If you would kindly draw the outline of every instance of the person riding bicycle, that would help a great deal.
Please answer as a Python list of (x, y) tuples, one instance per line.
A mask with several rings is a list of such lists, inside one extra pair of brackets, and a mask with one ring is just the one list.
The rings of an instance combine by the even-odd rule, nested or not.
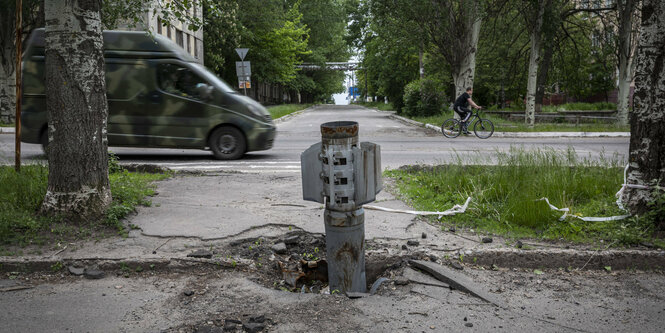
[(468, 126), (467, 122), (472, 114), (472, 111), (468, 108), (469, 104), (474, 108), (479, 109), (483, 108), (479, 106), (471, 99), (473, 92), (473, 88), (468, 87), (465, 92), (460, 95), (456, 100), (452, 109), (460, 115), (462, 125), (462, 129), (465, 134), (468, 134)]

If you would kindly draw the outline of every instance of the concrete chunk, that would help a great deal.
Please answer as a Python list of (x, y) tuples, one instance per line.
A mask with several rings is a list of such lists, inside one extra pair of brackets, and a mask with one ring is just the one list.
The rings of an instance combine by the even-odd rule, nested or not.
[(453, 288), (469, 294), (502, 308), (506, 308), (506, 306), (482, 287), (474, 282), (468, 277), (459, 272), (454, 271), (446, 267), (430, 262), (418, 260), (409, 260), (409, 264), (430, 274), (438, 280), (448, 284)]

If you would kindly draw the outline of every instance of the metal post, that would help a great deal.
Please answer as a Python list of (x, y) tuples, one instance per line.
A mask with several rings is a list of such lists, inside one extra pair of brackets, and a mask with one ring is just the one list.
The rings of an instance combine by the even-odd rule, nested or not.
[(21, 87), (22, 41), (22, 0), (16, 0), (16, 76), (16, 104), (15, 127), (15, 168), (16, 172), (20, 172), (21, 164)]
[(341, 292), (366, 292), (366, 282), (364, 252), (364, 209), (356, 205), (354, 198), (353, 156), (352, 148), (358, 146), (358, 123), (350, 121), (327, 122), (321, 125), (322, 140), (321, 151), (323, 158), (323, 168), (328, 180), (322, 185), (328, 188), (324, 216), (329, 282), (331, 292), (337, 290)]

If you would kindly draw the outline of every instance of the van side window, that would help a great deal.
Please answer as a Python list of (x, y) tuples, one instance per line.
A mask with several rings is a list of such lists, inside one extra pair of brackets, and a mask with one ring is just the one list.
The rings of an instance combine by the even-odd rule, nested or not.
[(207, 82), (189, 69), (175, 64), (158, 64), (158, 80), (160, 89), (168, 93), (180, 96), (199, 100), (203, 100), (202, 91), (201, 87), (208, 87)]

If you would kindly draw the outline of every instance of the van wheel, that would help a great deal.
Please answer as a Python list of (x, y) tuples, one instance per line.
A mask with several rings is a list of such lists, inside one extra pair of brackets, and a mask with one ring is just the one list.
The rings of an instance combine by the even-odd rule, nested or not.
[(43, 151), (46, 156), (48, 152), (47, 150), (49, 142), (48, 139), (48, 129), (44, 129), (46, 130), (43, 130), (41, 135), (40, 138), (40, 143)]
[(234, 127), (222, 127), (215, 130), (210, 137), (209, 146), (216, 158), (222, 160), (231, 160), (240, 158), (246, 152), (246, 141), (242, 132)]

